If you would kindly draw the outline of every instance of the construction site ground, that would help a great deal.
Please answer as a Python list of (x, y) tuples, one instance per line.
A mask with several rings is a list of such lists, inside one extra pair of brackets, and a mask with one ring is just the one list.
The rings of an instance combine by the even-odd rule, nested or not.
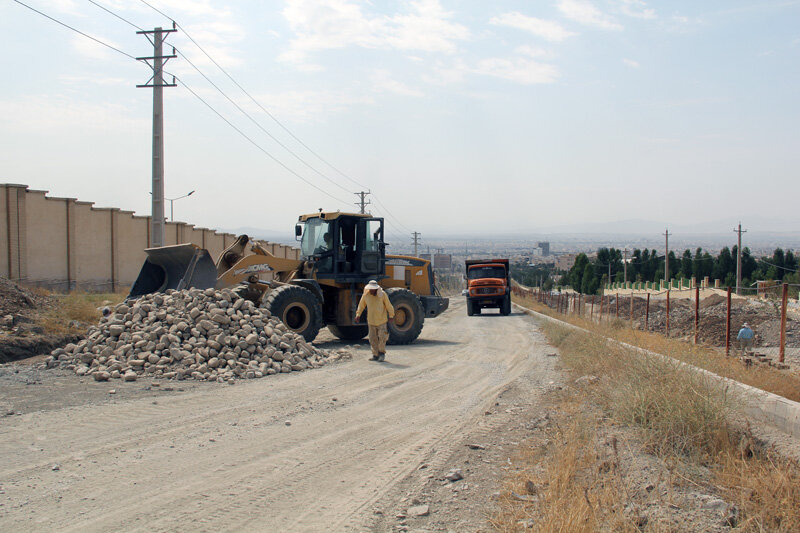
[[(427, 322), (421, 338), (412, 345), (392, 347), (385, 363), (370, 362), (367, 342), (355, 344), (353, 360), (312, 370), (229, 384), (142, 380), (134, 382), (99, 383), (23, 361), (2, 366), (0, 385), (0, 530), (163, 531), (186, 530), (405, 530), (411, 528), (460, 531), (485, 529), (507, 464), (525, 430), (519, 420), (542, 416), (541, 398), (560, 380), (555, 358), (530, 317), (520, 313), (467, 318), (463, 303), (457, 298), (444, 316)], [(461, 469), (464, 479), (455, 484), (443, 478), (454, 468)], [(342, 345), (326, 333), (315, 342), (328, 348)], [(415, 507), (428, 505), (426, 513)]]
[[(67, 370), (42, 368), (42, 356), (0, 366), (0, 531), (18, 531), (482, 531), (536, 528), (525, 483), (532, 450), (551, 447), (552, 428), (568, 425), (558, 399), (568, 390), (584, 391), (581, 381), (561, 368), (557, 351), (547, 343), (534, 317), (515, 310), (509, 318), (492, 312), (468, 318), (463, 299), (455, 296), (447, 313), (426, 323), (421, 338), (411, 345), (390, 347), (386, 363), (371, 362), (367, 341), (349, 345), (353, 358), (306, 371), (227, 383), (142, 379), (132, 382), (97, 382)], [(641, 522), (645, 506), (653, 530), (725, 531), (732, 506), (720, 501), (725, 496), (701, 479), (679, 486), (660, 486), (669, 476), (668, 463), (649, 454), (632, 429), (616, 425), (612, 429), (628, 451), (621, 464), (632, 494), (654, 494), (631, 504), (631, 523)], [(332, 350), (346, 346), (324, 330), (314, 344)], [(796, 451), (796, 441), (784, 445)], [(508, 507), (517, 509), (508, 520)]]

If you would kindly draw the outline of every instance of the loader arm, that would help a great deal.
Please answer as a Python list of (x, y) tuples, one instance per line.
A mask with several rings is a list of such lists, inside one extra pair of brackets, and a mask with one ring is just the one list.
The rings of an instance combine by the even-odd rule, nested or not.
[(295, 278), (302, 266), (303, 261), (294, 259), (279, 258), (267, 253), (266, 255), (258, 254), (251, 254), (243, 257), (227, 270), (220, 275), (216, 284), (217, 288), (231, 287), (242, 283), (251, 282), (254, 276), (262, 281), (276, 281), (285, 283)]

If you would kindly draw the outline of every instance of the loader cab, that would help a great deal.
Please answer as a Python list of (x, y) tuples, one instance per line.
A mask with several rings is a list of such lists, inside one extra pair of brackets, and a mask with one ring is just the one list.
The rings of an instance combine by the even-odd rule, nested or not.
[(361, 214), (331, 213), (322, 213), (301, 216), (296, 233), (301, 234), (301, 252), (304, 259), (313, 265), (317, 279), (329, 279), (339, 283), (365, 283), (369, 280), (383, 277), (385, 266), (385, 252), (383, 219)]

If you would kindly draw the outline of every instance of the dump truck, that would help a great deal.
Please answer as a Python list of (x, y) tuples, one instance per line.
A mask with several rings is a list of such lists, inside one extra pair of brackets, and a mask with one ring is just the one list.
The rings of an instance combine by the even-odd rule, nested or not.
[(510, 265), (508, 259), (489, 259), (485, 260), (467, 260), (465, 264), (467, 283), (467, 316), (480, 315), (483, 308), (499, 308), (501, 315), (509, 315), (511, 311), (510, 274)]
[(368, 326), (354, 321), (356, 309), (366, 283), (375, 278), (386, 292), (395, 310), (394, 320), (388, 325), (390, 344), (406, 344), (412, 342), (420, 335), (425, 318), (437, 317), (448, 308), (449, 300), (439, 294), (430, 261), (411, 256), (387, 255), (384, 239), (384, 219), (365, 214), (321, 212), (299, 216), (294, 235), (300, 241), (301, 259), (278, 258), (246, 235), (240, 235), (214, 262), (208, 251), (193, 244), (185, 244), (147, 249), (145, 262), (128, 296), (133, 299), (148, 293), (191, 288), (230, 288), (268, 311), (310, 342), (324, 326), (342, 340), (359, 340), (368, 334)]

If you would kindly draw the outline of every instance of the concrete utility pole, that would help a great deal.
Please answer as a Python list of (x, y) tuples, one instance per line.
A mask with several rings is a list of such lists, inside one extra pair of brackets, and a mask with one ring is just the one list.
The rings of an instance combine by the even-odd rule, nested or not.
[(418, 258), (418, 247), (420, 243), (419, 240), (420, 236), (421, 238), (421, 233), (417, 232), (412, 232), (413, 238), (414, 252), (414, 256)]
[(746, 230), (742, 230), (741, 223), (738, 223), (738, 229), (734, 228), (734, 232), (738, 234), (737, 254), (736, 275), (736, 294), (739, 295), (740, 293), (741, 277), (741, 265), (742, 243), (742, 233), (746, 233)]
[(664, 235), (666, 240), (665, 265), (665, 282), (669, 285), (669, 248), (668, 239), (670, 234), (667, 227)]
[(627, 287), (627, 255), (628, 251), (626, 247), (624, 250), (624, 259), (623, 263), (624, 271), (624, 279), (625, 287)]
[(365, 215), (365, 206), (372, 203), (369, 201), (365, 201), (366, 195), (371, 194), (369, 191), (361, 191), (353, 194), (360, 197), (360, 200), (354, 204), (360, 207), (360, 213)]
[(136, 58), (150, 66), (153, 71), (153, 76), (145, 83), (136, 87), (153, 88), (153, 121), (152, 144), (152, 202), (150, 247), (163, 247), (165, 240), (164, 197), (164, 164), (163, 131), (163, 87), (176, 87), (174, 76), (172, 84), (163, 82), (163, 66), (169, 59), (177, 57), (173, 47), (173, 54), (166, 56), (162, 54), (162, 47), (167, 35), (177, 31), (173, 22), (173, 28), (165, 30), (159, 27), (151, 31), (139, 31), (135, 33), (144, 35), (153, 44), (154, 50), (153, 56)]

